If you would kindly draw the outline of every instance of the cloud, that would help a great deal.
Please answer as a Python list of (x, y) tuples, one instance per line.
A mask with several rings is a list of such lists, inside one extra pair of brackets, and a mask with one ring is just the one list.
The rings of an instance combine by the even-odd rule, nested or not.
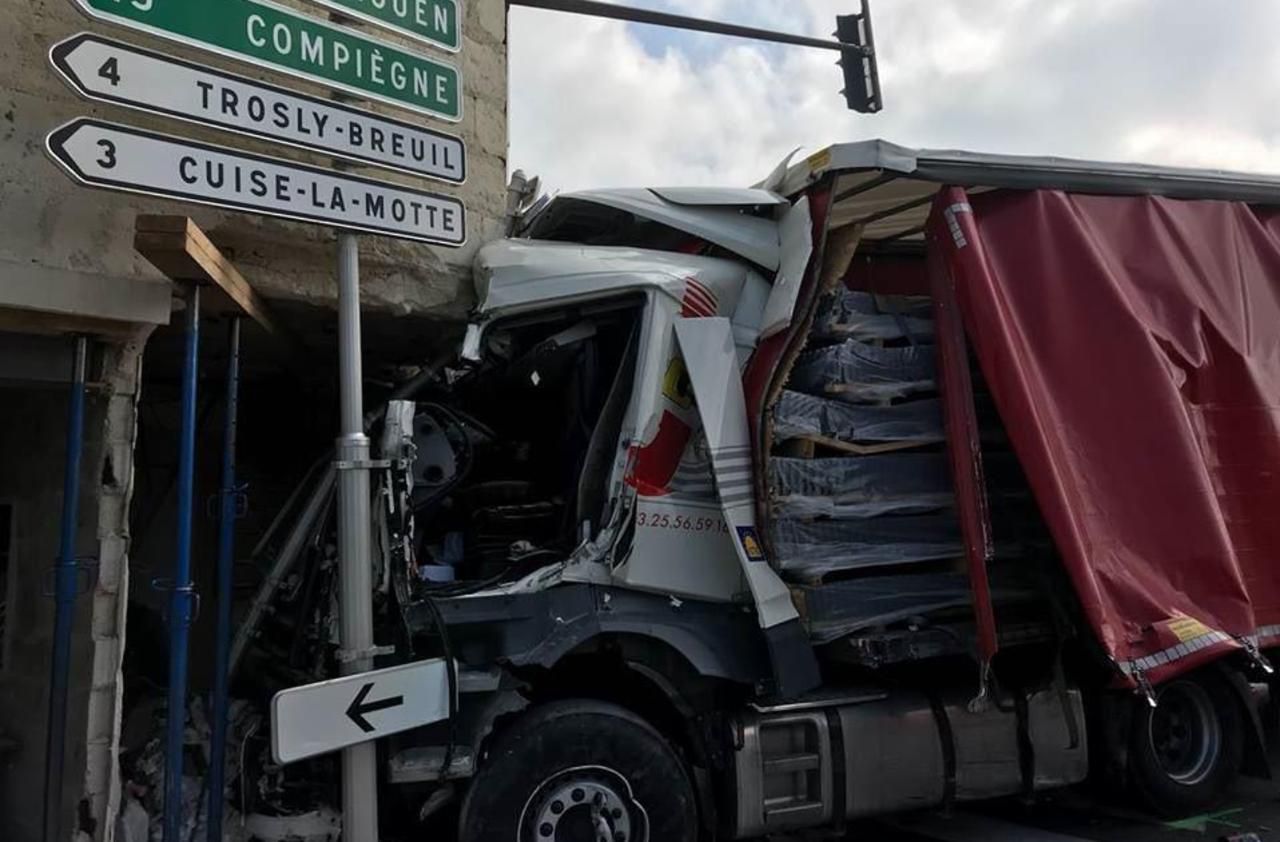
[[(650, 184), (749, 184), (764, 176), (788, 151), (880, 136), (907, 145), (1261, 170), (1280, 168), (1280, 59), (1271, 38), (1280, 28), (1280, 2), (1235, 0), (1229, 14), (1197, 13), (1197, 5), (1140, 0), (872, 0), (886, 110), (879, 115), (857, 115), (845, 110), (835, 53), (779, 47), (706, 35), (677, 34), (616, 22), (517, 8), (511, 13), (511, 162), (559, 189)], [(833, 31), (835, 15), (855, 7), (850, 0), (627, 0), (633, 4), (823, 36)]]
[(1280, 171), (1280, 143), (1267, 141), (1259, 137), (1219, 126), (1191, 124), (1161, 124), (1149, 125), (1131, 132), (1122, 139), (1125, 159), (1143, 161), (1152, 160), (1169, 161), (1188, 166), (1276, 173)]

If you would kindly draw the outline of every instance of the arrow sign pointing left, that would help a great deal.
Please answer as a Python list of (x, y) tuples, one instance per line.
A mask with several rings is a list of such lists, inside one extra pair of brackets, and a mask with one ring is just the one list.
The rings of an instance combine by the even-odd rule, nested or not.
[(271, 706), (273, 755), (278, 763), (289, 763), (447, 719), (450, 711), (447, 661), (436, 659), (348, 676), (282, 691), (273, 698)]
[(369, 682), (364, 684), (353, 700), (346, 712), (346, 716), (366, 733), (372, 733), (377, 729), (367, 720), (365, 715), (401, 706), (405, 703), (403, 696), (393, 696), (376, 701), (366, 702), (366, 699), (375, 686), (375, 682)]

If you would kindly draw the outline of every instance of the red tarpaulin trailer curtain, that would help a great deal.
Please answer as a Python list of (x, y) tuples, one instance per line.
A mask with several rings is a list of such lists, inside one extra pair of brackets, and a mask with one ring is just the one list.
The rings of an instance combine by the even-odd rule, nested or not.
[(945, 256), (935, 263), (952, 277), (971, 344), (1090, 623), (1104, 648), (1127, 675), (1159, 682), (1247, 643), (1280, 644), (1280, 212), (1227, 202), (1065, 194), (1059, 191), (1000, 191), (969, 195), (960, 187), (940, 191), (930, 220), (930, 244)]

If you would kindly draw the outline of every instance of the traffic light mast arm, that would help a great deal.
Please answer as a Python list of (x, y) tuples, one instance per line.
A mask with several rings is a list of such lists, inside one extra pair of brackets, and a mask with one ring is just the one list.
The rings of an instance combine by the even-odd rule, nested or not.
[(860, 0), (860, 13), (837, 17), (837, 40), (824, 39), (735, 24), (624, 6), (593, 0), (508, 0), (508, 6), (520, 6), (592, 16), (667, 27), (840, 52), (846, 80), (845, 94), (850, 108), (867, 113), (880, 110), (880, 96), (874, 46), (867, 0)]

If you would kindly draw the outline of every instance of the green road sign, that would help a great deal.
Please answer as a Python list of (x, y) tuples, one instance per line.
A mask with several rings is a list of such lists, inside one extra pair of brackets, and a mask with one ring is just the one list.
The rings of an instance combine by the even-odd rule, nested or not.
[(425, 58), (398, 47), (306, 16), (266, 0), (74, 0), (91, 18), (114, 23), (299, 77), (360, 96), (451, 120), (459, 120), (462, 108), (461, 76), (454, 66)]
[(421, 40), (450, 51), (458, 51), (461, 43), (458, 0), (312, 0), (310, 1), (346, 15), (409, 37)]

